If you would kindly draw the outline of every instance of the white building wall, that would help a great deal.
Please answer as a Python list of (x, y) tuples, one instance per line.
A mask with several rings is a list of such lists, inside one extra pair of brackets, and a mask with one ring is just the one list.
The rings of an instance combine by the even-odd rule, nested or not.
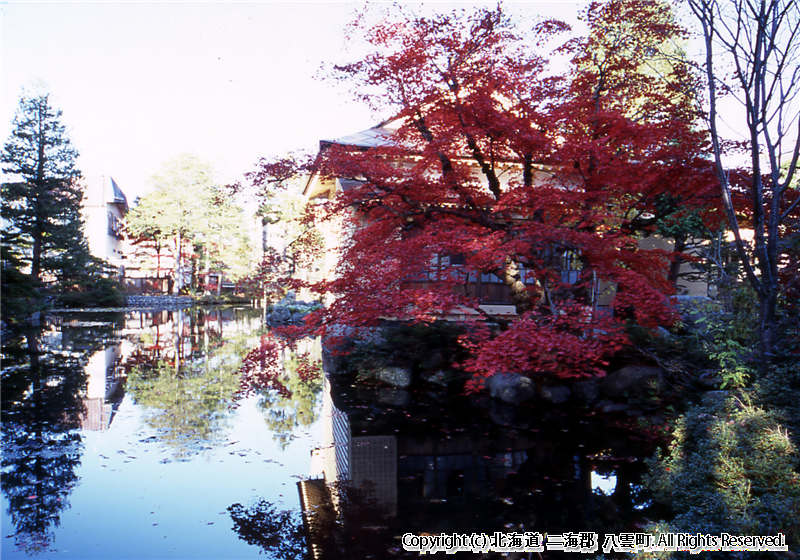
[[(107, 261), (118, 268), (123, 265), (126, 248), (121, 236), (122, 222), (126, 208), (126, 204), (119, 203), (114, 190), (111, 176), (92, 176), (83, 179), (84, 188), (83, 215), (85, 224), (84, 232), (89, 244), (90, 252), (96, 257)], [(114, 236), (113, 231), (120, 231), (120, 236)]]

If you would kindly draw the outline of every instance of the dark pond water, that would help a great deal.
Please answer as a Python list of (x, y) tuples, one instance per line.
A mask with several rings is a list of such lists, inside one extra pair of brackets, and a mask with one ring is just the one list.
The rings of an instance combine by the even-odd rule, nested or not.
[[(412, 392), (355, 383), (345, 378), (300, 380), (292, 354), (283, 355), (282, 391), (266, 391), (241, 397), (239, 370), (243, 356), (260, 341), (261, 326), (259, 313), (246, 309), (191, 310), (186, 312), (62, 315), (50, 317), (46, 325), (3, 341), (2, 404), (2, 558), (253, 558), (258, 557), (301, 558), (310, 552), (333, 558), (417, 556), (403, 553), (401, 534), (536, 531), (542, 533), (631, 531), (644, 516), (649, 502), (638, 484), (644, 458), (653, 448), (613, 421), (554, 407), (507, 407), (485, 398), (467, 398), (431, 388)], [(319, 356), (319, 342), (308, 341), (301, 351)], [(324, 483), (339, 480), (332, 493)]]

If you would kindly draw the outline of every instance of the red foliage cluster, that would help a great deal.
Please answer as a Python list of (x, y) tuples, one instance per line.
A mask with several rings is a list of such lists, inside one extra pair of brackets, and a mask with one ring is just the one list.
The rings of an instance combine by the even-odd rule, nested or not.
[[(568, 26), (556, 21), (541, 22), (532, 38), (520, 35), (501, 8), (425, 18), (403, 16), (369, 27), (364, 16), (353, 25), (375, 50), (356, 63), (336, 67), (335, 77), (355, 87), (359, 97), (377, 107), (390, 106), (398, 117), (385, 127), (384, 142), (372, 147), (344, 143), (325, 145), (311, 170), (316, 177), (345, 179), (349, 185), (316, 219), (343, 219), (345, 235), (335, 276), (309, 285), (315, 292), (334, 296), (329, 307), (307, 323), (322, 333), (332, 334), (334, 325), (367, 326), (387, 318), (421, 322), (465, 316), (471, 333), (462, 340), (473, 356), (463, 366), (480, 378), (502, 370), (570, 377), (600, 374), (609, 357), (626, 344), (625, 320), (650, 328), (673, 321), (667, 297), (674, 287), (666, 280), (671, 252), (642, 248), (638, 240), (654, 232), (667, 197), (678, 209), (695, 209), (710, 221), (716, 219), (713, 175), (706, 159), (707, 139), (695, 126), (694, 77), (676, 52), (669, 51), (671, 40), (684, 36), (663, 2), (626, 2), (618, 0), (590, 5), (587, 11), (588, 37), (567, 40), (558, 51), (573, 56), (569, 70), (560, 75), (549, 72), (546, 59), (529, 47), (556, 41)], [(487, 274), (506, 289), (517, 315), (502, 317), (489, 313), (468, 290)], [(598, 292), (605, 287), (617, 293), (609, 313), (597, 311)], [(579, 263), (565, 276), (564, 262), (569, 256)], [(278, 162), (283, 177), (286, 162)]]

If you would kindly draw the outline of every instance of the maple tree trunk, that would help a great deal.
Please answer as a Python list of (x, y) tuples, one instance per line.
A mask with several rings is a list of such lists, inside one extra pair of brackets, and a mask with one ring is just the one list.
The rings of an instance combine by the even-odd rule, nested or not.
[(777, 290), (768, 290), (767, 292), (759, 295), (759, 328), (761, 361), (760, 366), (760, 372), (762, 377), (767, 374), (770, 364), (775, 357), (775, 343), (777, 338), (776, 327)]
[(519, 266), (512, 257), (508, 256), (505, 259), (504, 268), (495, 272), (509, 289), (511, 301), (515, 307), (516, 312), (520, 315), (534, 308), (534, 303), (532, 293), (524, 282), (519, 270)]
[[(668, 275), (668, 281), (677, 288), (677, 284), (683, 259), (680, 255), (676, 255), (670, 263)], [(676, 238), (673, 250), (678, 253), (682, 253), (686, 247), (686, 240), (683, 238)]]

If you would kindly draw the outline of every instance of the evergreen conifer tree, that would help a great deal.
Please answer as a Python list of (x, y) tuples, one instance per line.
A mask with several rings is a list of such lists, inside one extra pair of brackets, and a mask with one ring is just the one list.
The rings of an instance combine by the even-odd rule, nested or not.
[(81, 211), (83, 192), (78, 180), (82, 173), (75, 167), (78, 153), (72, 144), (61, 121), (62, 112), (51, 105), (48, 94), (29, 95), (23, 92), (13, 123), (13, 131), (2, 150), (2, 163), (5, 176), (2, 188), (3, 245), (18, 256), (23, 266), (29, 266), (32, 281), (37, 284), (44, 280), (55, 279), (61, 287), (67, 287), (84, 272), (91, 258), (83, 230)]

